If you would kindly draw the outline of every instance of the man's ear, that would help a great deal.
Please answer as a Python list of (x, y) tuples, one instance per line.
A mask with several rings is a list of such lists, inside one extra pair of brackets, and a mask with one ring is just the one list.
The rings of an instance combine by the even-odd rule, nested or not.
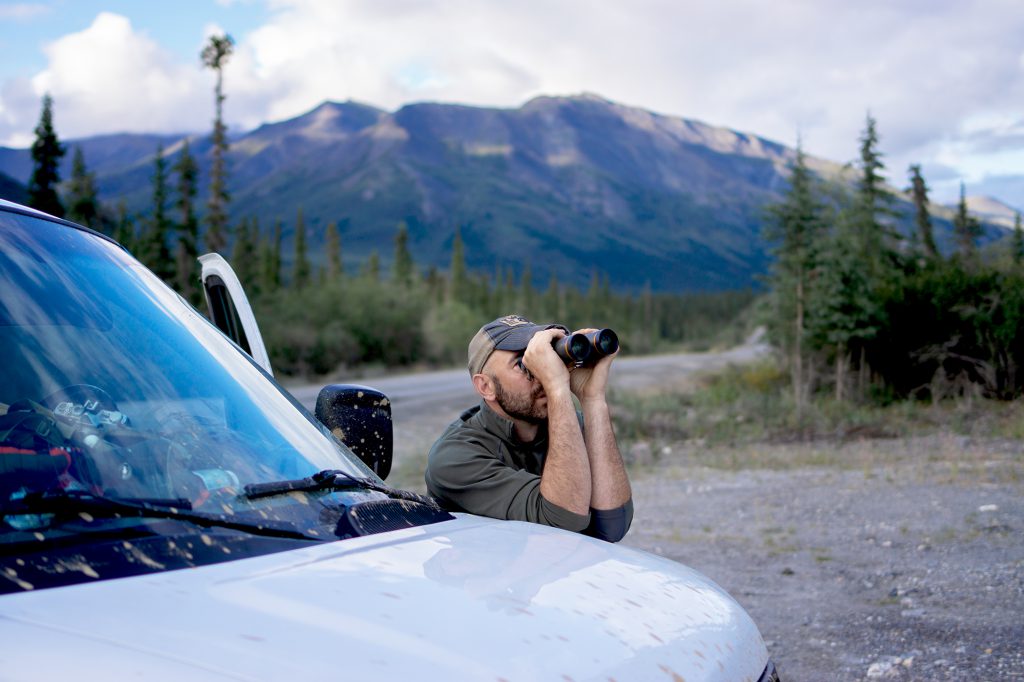
[(493, 385), (493, 381), (487, 374), (479, 373), (472, 376), (472, 381), (475, 389), (480, 396), (485, 400), (494, 400), (495, 396)]

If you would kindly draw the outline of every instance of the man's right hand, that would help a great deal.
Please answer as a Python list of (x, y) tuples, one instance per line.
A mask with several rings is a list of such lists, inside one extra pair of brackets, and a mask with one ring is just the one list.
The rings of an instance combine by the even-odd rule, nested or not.
[(530, 341), (524, 353), (523, 363), (536, 380), (540, 382), (547, 394), (552, 394), (556, 388), (563, 386), (568, 389), (569, 373), (563, 361), (556, 353), (553, 346), (554, 341), (566, 336), (562, 330), (553, 328), (537, 332)]

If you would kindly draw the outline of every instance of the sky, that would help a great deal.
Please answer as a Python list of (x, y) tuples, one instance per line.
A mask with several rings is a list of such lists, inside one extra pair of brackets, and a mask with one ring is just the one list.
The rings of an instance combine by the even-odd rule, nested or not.
[(431, 101), (516, 108), (535, 96), (592, 93), (620, 103), (751, 133), (793, 146), (800, 140), (807, 153), (841, 163), (855, 160), (868, 113), (876, 119), (889, 182), (906, 187), (908, 164), (920, 163), (935, 200), (955, 201), (962, 181), (969, 195), (989, 195), (1024, 210), (1024, 0), (629, 0), (179, 0), (164, 2), (137, 0), (0, 0), (0, 146), (27, 147), (31, 142), (44, 92), (53, 95), (55, 125), (62, 140), (115, 132), (201, 132), (211, 128), (214, 74), (202, 66), (198, 54), (210, 35), (228, 32), (237, 44), (224, 70), (225, 117), (233, 133), (303, 114), (325, 100), (354, 100), (392, 110), (411, 102)]

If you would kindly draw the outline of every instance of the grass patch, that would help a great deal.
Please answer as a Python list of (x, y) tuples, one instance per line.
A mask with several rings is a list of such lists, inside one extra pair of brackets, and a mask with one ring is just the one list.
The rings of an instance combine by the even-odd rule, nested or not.
[[(617, 393), (611, 397), (616, 431), (621, 442), (648, 442), (655, 457), (666, 445), (688, 442), (710, 447), (727, 447), (753, 444), (826, 443), (832, 444), (875, 439), (893, 439), (941, 433), (989, 439), (998, 438), (1017, 440), (1024, 438), (1024, 401), (1003, 402), (976, 399), (943, 402), (938, 404), (908, 401), (883, 406), (819, 398), (798, 415), (788, 384), (788, 379), (771, 361), (742, 367), (731, 367), (721, 372), (699, 377), (693, 388), (653, 393)], [(825, 464), (831, 457), (827, 452), (813, 451), (808, 456), (819, 455)]]

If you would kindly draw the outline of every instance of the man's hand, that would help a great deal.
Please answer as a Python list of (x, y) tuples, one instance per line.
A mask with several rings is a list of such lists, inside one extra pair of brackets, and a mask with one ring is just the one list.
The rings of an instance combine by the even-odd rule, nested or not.
[(552, 395), (559, 386), (568, 386), (569, 378), (568, 370), (553, 348), (553, 342), (566, 335), (563, 331), (558, 329), (548, 329), (535, 333), (524, 352), (523, 364), (534, 377), (542, 386), (547, 394)]
[[(604, 400), (612, 361), (619, 351), (603, 357), (591, 368), (580, 367), (572, 369), (569, 377), (570, 389), (579, 399), (582, 403), (595, 400)], [(589, 328), (579, 330), (575, 333), (588, 333), (598, 330)]]

